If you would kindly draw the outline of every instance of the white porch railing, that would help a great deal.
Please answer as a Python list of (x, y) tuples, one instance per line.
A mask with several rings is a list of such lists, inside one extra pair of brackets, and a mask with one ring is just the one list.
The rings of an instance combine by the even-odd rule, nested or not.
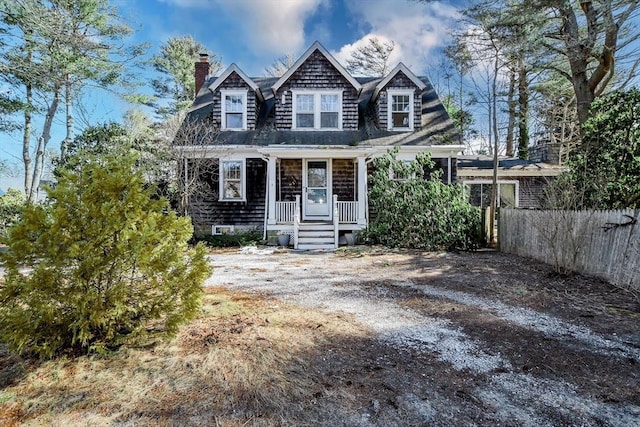
[(301, 212), (300, 195), (296, 195), (295, 206), (294, 210), (293, 227), (293, 231), (294, 249), (298, 249), (299, 227), (301, 220)]
[(339, 245), (339, 225), (338, 196), (334, 194), (333, 199), (333, 215), (334, 237), (334, 248), (337, 249)]
[(337, 201), (338, 220), (340, 224), (354, 224), (358, 222), (358, 201)]
[[(276, 223), (287, 224), (293, 224), (297, 219), (300, 223), (300, 196), (296, 195), (296, 201), (284, 201), (275, 202), (276, 218)], [(358, 201), (337, 201), (335, 196), (334, 198), (335, 205), (333, 211), (336, 220), (337, 218), (339, 224), (356, 224), (358, 221)]]
[(297, 206), (299, 206), (299, 196), (296, 196), (296, 201), (275, 201), (276, 219), (276, 223), (293, 223), (296, 214)]

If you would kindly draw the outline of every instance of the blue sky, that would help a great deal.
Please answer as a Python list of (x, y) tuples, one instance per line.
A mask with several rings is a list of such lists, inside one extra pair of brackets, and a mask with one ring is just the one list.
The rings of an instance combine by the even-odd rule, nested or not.
[[(373, 36), (383, 40), (394, 40), (395, 47), (391, 62), (402, 61), (418, 74), (425, 74), (439, 63), (439, 50), (448, 42), (448, 32), (455, 23), (457, 16), (455, 2), (447, 1), (422, 3), (410, 0), (135, 0), (111, 0), (119, 13), (136, 31), (128, 42), (133, 43), (147, 42), (151, 45), (146, 57), (157, 53), (161, 44), (171, 37), (190, 35), (219, 57), (225, 67), (234, 62), (250, 76), (264, 75), (264, 68), (284, 54), (301, 55), (315, 40), (319, 41), (342, 62), (349, 57), (349, 53)], [(94, 124), (111, 120), (119, 121), (124, 113), (133, 106), (102, 91), (92, 91), (83, 98), (84, 114), (75, 113), (78, 117), (76, 133), (80, 132), (87, 122)], [(22, 145), (20, 133), (0, 134), (0, 157), (20, 169)], [(60, 110), (49, 148), (56, 150), (64, 135), (63, 110)], [(21, 176), (18, 170), (16, 177), (0, 176), (0, 189), (21, 186)], [(40, 132), (37, 122), (34, 135)]]

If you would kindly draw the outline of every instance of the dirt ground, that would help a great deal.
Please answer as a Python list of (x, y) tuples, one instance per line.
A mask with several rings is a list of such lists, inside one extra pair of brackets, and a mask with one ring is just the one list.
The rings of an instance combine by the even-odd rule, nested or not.
[[(585, 425), (640, 426), (640, 307), (638, 295), (595, 279), (577, 275), (568, 277), (556, 275), (550, 267), (531, 260), (495, 252), (457, 253), (440, 254), (357, 247), (335, 253), (307, 253), (246, 249), (238, 253), (218, 253), (211, 256), (215, 271), (207, 285), (254, 292), (332, 313), (346, 313), (370, 331), (370, 339), (345, 339), (324, 351), (311, 364), (319, 379), (318, 388), (307, 407), (310, 426), (328, 414), (335, 414), (327, 425), (509, 425)], [(352, 397), (348, 404), (340, 399), (345, 393)]]

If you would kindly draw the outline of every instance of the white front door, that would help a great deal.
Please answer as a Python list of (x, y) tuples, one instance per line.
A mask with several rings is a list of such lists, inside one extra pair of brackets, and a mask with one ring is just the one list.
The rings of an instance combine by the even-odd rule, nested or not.
[(331, 220), (331, 164), (330, 160), (324, 159), (305, 159), (303, 163), (304, 164), (303, 179), (303, 220)]

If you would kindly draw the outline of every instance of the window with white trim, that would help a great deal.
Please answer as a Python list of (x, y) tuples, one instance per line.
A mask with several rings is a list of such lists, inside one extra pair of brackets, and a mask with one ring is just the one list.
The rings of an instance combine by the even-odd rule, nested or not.
[[(490, 206), (492, 189), (493, 185), (491, 181), (487, 180), (479, 181), (464, 181), (463, 183), (469, 196), (469, 201), (471, 205), (485, 208)], [(497, 199), (499, 207), (510, 207), (514, 208), (519, 206), (519, 181), (508, 181), (498, 180), (498, 187)]]
[(220, 160), (219, 198), (222, 201), (246, 201), (245, 192), (246, 185), (245, 172), (245, 160)]
[(229, 90), (221, 90), (221, 115), (221, 129), (232, 130), (246, 130), (247, 126), (247, 91)]
[(293, 113), (292, 128), (304, 130), (338, 130), (342, 129), (342, 91), (325, 91), (319, 92), (297, 91), (293, 91)]
[(388, 98), (388, 115), (387, 120), (388, 126), (388, 130), (392, 130), (409, 131), (414, 129), (414, 90), (387, 90)]

